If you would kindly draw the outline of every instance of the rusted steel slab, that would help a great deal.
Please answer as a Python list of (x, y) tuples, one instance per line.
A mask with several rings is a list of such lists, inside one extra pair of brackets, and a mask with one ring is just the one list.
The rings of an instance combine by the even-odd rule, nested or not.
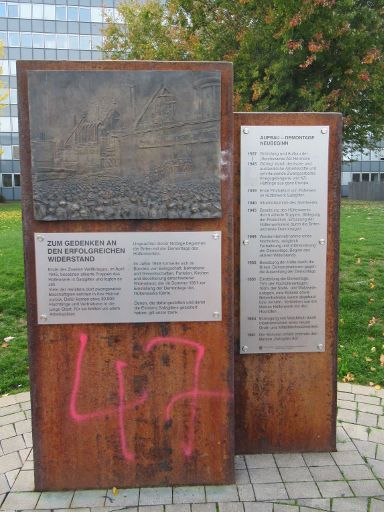
[[(232, 166), (231, 157), (233, 149), (232, 65), (224, 63), (100, 62), (56, 62), (20, 61), (17, 66), (19, 99), (25, 257), (35, 473), (36, 490), (53, 490), (97, 488), (232, 483), (234, 478), (233, 467), (234, 444), (233, 437), (233, 341)], [(131, 220), (34, 220), (32, 192), (30, 124), (29, 115), (28, 72), (33, 70), (72, 71), (122, 71), (126, 70), (195, 71), (218, 71), (221, 78), (221, 190), (222, 218)], [(130, 324), (40, 325), (37, 318), (34, 234), (41, 232), (129, 232), (164, 231), (222, 231), (222, 322), (178, 322)]]
[[(338, 262), (342, 119), (340, 114), (294, 113), (235, 113), (234, 181), (235, 303), (235, 448), (238, 454), (249, 453), (330, 451), (336, 449), (336, 384), (338, 308)], [(253, 354), (239, 355), (240, 224), (239, 209), (240, 185), (240, 129), (242, 125), (302, 126), (325, 125), (330, 127), (328, 194), (328, 233), (326, 283), (326, 351), (321, 353)]]

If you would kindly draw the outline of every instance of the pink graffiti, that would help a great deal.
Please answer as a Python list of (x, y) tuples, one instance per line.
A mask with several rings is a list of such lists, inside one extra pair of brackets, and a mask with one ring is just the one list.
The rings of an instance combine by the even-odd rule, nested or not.
[[(119, 401), (118, 406), (112, 406), (102, 409), (86, 413), (78, 413), (77, 401), (80, 390), (82, 377), (81, 377), (84, 358), (89, 337), (83, 332), (80, 336), (80, 345), (76, 361), (74, 380), (70, 397), (69, 409), (71, 418), (76, 422), (88, 421), (97, 418), (117, 414), (118, 418), (120, 444), (122, 453), (126, 461), (134, 461), (136, 455), (127, 448), (125, 416), (127, 410), (135, 409), (146, 401), (149, 397), (148, 391), (144, 391), (137, 399), (131, 402), (126, 401), (126, 392), (124, 382), (124, 371), (128, 366), (126, 362), (117, 360), (115, 366), (118, 384), (118, 393)], [(148, 354), (157, 346), (167, 344), (175, 344), (190, 347), (196, 351), (196, 356), (193, 373), (193, 380), (191, 389), (172, 395), (165, 409), (164, 415), (166, 422), (172, 418), (172, 411), (176, 403), (181, 400), (190, 400), (190, 417), (188, 425), (187, 438), (181, 444), (184, 455), (188, 457), (193, 454), (195, 428), (197, 409), (197, 401), (199, 397), (228, 399), (232, 397), (231, 393), (223, 391), (200, 390), (199, 385), (201, 365), (205, 352), (205, 348), (201, 343), (183, 338), (173, 337), (156, 337), (145, 343), (145, 350)]]

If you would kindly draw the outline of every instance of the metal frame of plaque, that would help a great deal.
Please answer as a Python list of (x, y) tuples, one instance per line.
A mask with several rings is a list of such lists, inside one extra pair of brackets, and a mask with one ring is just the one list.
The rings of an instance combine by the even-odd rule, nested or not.
[[(19, 61), (17, 65), (23, 204), (23, 220), (36, 490), (46, 490), (232, 483), (234, 479), (233, 399), (232, 174), (233, 116), (232, 99), (232, 67), (230, 63), (125, 62), (109, 61), (79, 62)], [(99, 100), (96, 106), (89, 92)]]
[(261, 114), (237, 113), (235, 117), (235, 197), (242, 195), (241, 206), (235, 203), (235, 269), (235, 289), (235, 296), (242, 301), (235, 300), (235, 392), (236, 396), (235, 439), (237, 453), (303, 452), (335, 450), (336, 441), (336, 366), (338, 287), (338, 252), (342, 118), (340, 114), (279, 113)]

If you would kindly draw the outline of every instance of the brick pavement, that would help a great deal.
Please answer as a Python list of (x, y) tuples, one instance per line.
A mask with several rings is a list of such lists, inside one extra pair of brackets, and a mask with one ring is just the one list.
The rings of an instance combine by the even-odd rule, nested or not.
[(236, 485), (121, 489), (115, 497), (111, 489), (67, 492), (34, 492), (33, 459), (30, 414), (30, 398), (28, 392), (0, 398), (0, 511), (39, 510), (62, 512), (111, 512), (115, 510), (135, 512), (310, 512), (315, 510), (341, 512), (384, 512), (384, 390), (377, 391), (368, 387), (351, 384), (338, 384), (338, 397), (337, 453), (278, 454), (235, 456)]

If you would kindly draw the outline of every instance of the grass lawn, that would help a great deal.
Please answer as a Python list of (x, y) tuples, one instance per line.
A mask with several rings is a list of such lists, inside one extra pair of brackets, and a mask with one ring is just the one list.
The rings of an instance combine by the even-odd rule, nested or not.
[[(384, 206), (384, 202), (361, 202), (343, 201), (341, 213), (340, 295), (339, 348), (339, 379), (367, 384), (384, 386)], [(0, 394), (17, 391), (28, 388), (28, 371), (26, 330), (20, 205), (16, 203), (0, 204)], [(9, 337), (14, 338), (7, 342), (2, 340)]]

